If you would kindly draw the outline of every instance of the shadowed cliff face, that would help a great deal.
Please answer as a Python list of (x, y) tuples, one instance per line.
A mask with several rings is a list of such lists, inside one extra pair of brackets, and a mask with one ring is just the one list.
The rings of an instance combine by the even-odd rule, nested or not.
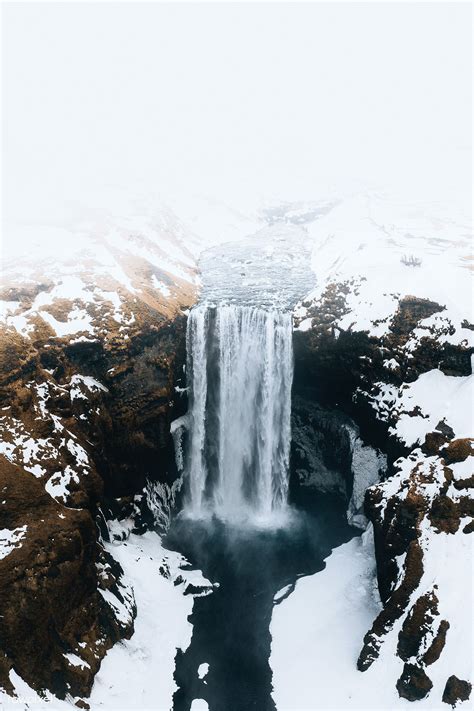
[[(133, 495), (143, 488), (146, 478), (158, 478), (171, 482), (177, 476), (170, 427), (171, 420), (184, 413), (187, 401), (176, 393), (175, 386), (182, 383), (185, 354), (185, 339), (186, 319), (181, 314), (171, 321), (156, 325), (138, 335), (127, 345), (126, 349), (109, 353), (102, 348), (91, 368), (90, 360), (79, 351), (68, 352), (69, 360), (81, 371), (86, 369), (107, 387), (108, 392), (101, 394), (99, 408), (103, 414), (93, 418), (93, 425), (89, 433), (94, 442), (93, 457), (99, 468), (104, 485), (104, 494), (107, 499)], [(74, 413), (79, 419), (91, 411), (90, 401), (78, 399), (74, 403)]]

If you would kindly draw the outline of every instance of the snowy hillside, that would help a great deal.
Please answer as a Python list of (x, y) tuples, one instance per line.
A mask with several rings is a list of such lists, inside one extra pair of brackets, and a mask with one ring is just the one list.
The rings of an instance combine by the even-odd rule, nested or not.
[[(300, 581), (293, 596), (276, 609), (272, 623), (275, 702), (284, 709), (292, 697), (303, 708), (313, 708), (316, 693), (324, 708), (402, 708), (415, 699), (424, 699), (419, 708), (438, 708), (451, 697), (446, 685), (449, 676), (456, 677), (450, 688), (460, 689), (470, 676), (472, 656), (471, 572), (473, 499), (472, 494), (474, 463), (474, 380), (473, 369), (474, 335), (472, 289), (471, 227), (468, 220), (454, 219), (436, 206), (398, 204), (379, 195), (362, 195), (342, 202), (307, 228), (313, 248), (312, 267), (319, 279), (316, 289), (295, 308), (295, 326), (310, 353), (332, 353), (333, 362), (355, 385), (351, 404), (375, 432), (377, 420), (393, 444), (390, 448), (404, 454), (392, 463), (388, 479), (367, 489), (365, 511), (372, 522), (361, 543), (351, 542), (330, 556), (325, 573)], [(327, 607), (326, 595), (339, 601), (332, 618), (331, 634), (327, 634), (316, 611), (313, 623), (300, 619), (300, 610), (313, 604)], [(379, 591), (375, 587), (371, 525), (375, 525)], [(360, 651), (360, 621), (376, 617)], [(308, 659), (325, 669), (313, 686)], [(293, 650), (291, 667), (283, 650)], [(345, 573), (352, 570), (347, 588)], [(361, 607), (354, 617), (354, 605)]]
[[(134, 211), (127, 217), (96, 217), (69, 227), (27, 229), (23, 236), (33, 249), (25, 255), (20, 231), (5, 257), (4, 280), (0, 294), (2, 340), (1, 367), (2, 410), (0, 451), (9, 493), (0, 550), (4, 570), (6, 619), (19, 621), (9, 645), (2, 677), (6, 707), (66, 708), (79, 699), (93, 709), (169, 705), (176, 686), (172, 676), (175, 651), (189, 645), (191, 626), (187, 620), (194, 594), (212, 594), (212, 587), (179, 556), (165, 551), (156, 532), (144, 532), (156, 523), (146, 490), (150, 478), (161, 482), (159, 505), (172, 515), (179, 482), (169, 425), (185, 412), (185, 333), (188, 310), (200, 296), (202, 264), (209, 270), (230, 242), (242, 266), (215, 269), (216, 274), (227, 274), (221, 293), (261, 284), (271, 291), (287, 283), (292, 295), (303, 285), (308, 251), (316, 285), (294, 308), (295, 375), (334, 406), (347, 408), (361, 432), (358, 444), (376, 463), (368, 473), (367, 457), (353, 468), (353, 491), (358, 500), (358, 522), (368, 530), (331, 553), (322, 572), (298, 580), (294, 592), (276, 601), (271, 626), (274, 699), (278, 710), (297, 708), (318, 708), (397, 709), (419, 698), (420, 708), (439, 709), (448, 677), (469, 680), (470, 573), (474, 447), (472, 352), (474, 347), (469, 223), (431, 206), (409, 206), (382, 195), (366, 193), (343, 198), (268, 204), (243, 211), (204, 199)], [(34, 644), (44, 645), (48, 670), (30, 666), (30, 651), (18, 643), (36, 614)], [(31, 601), (29, 580), (17, 572), (31, 559), (37, 561), (31, 576), (41, 589), (39, 606)], [(52, 600), (66, 599), (64, 614), (51, 622), (45, 611)], [(374, 484), (374, 472), (389, 458), (387, 479)], [(128, 682), (124, 673), (131, 663), (138, 669), (137, 686)], [(59, 687), (49, 669), (60, 669), (68, 685)], [(65, 583), (55, 583), (57, 557)], [(47, 690), (45, 704), (32, 688)], [(38, 545), (48, 550), (46, 558), (36, 557)], [(70, 597), (80, 569), (82, 582)], [(88, 616), (73, 613), (87, 608)]]

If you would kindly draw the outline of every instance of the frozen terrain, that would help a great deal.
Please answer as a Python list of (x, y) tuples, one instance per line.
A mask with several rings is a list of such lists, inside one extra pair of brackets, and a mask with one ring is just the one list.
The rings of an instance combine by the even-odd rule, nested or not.
[[(140, 536), (130, 534), (122, 525), (112, 527), (117, 539), (106, 546), (123, 567), (127, 581), (133, 585), (136, 604), (140, 611), (132, 638), (117, 644), (109, 651), (95, 680), (91, 696), (88, 702), (92, 711), (128, 711), (132, 709), (169, 709), (176, 686), (173, 677), (176, 649), (186, 649), (191, 639), (192, 625), (186, 620), (192, 609), (193, 594), (206, 595), (212, 593), (212, 585), (196, 571), (185, 570), (186, 561), (177, 553), (165, 550), (157, 533), (148, 532)], [(42, 699), (13, 672), (12, 679), (17, 697), (13, 698), (4, 694), (0, 696), (2, 707), (9, 710), (18, 709), (64, 710), (72, 708), (77, 699), (70, 697), (62, 702), (47, 692)], [(77, 654), (71, 663), (86, 664)], [(120, 535), (126, 535), (126, 540), (119, 541)], [(110, 604), (119, 603), (115, 598)], [(190, 594), (189, 585), (195, 592)]]
[[(458, 438), (473, 437), (473, 374), (449, 375), (436, 367), (396, 383), (391, 376), (409, 371), (422, 340), (466, 348), (474, 346), (469, 220), (434, 205), (409, 205), (372, 192), (346, 198), (283, 204), (246, 212), (196, 200), (181, 216), (177, 204), (123, 218), (109, 216), (74, 227), (38, 230), (38, 252), (7, 260), (0, 304), (5, 334), (33, 347), (37, 339), (65, 340), (67, 344), (98, 342), (124, 348), (139, 326), (148, 323), (150, 306), (161, 315), (185, 314), (201, 289), (209, 300), (238, 299), (250, 290), (254, 301), (267, 302), (277, 281), (282, 301), (294, 303), (294, 330), (310, 334), (328, 286), (343, 286), (344, 303), (339, 313), (326, 316), (335, 340), (343, 333), (365, 332), (383, 348), (403, 296), (429, 300), (441, 308), (417, 324), (406, 341), (397, 345), (383, 361), (383, 372), (377, 383), (361, 383), (355, 397), (365, 401), (378, 421), (389, 424), (389, 434), (412, 452), (397, 463), (397, 472), (384, 483), (362, 482), (359, 499), (368, 483), (378, 488), (383, 511), (390, 500), (403, 501), (413, 483), (413, 467), (418, 466), (417, 490), (429, 508), (445, 481), (438, 459), (421, 450), (426, 436), (441, 422)], [(334, 550), (322, 571), (299, 579), (289, 595), (277, 596), (271, 624), (271, 666), (276, 707), (280, 711), (299, 709), (393, 709), (411, 706), (394, 688), (404, 664), (396, 654), (397, 639), (404, 617), (397, 619), (382, 642), (379, 660), (363, 673), (355, 667), (363, 638), (382, 606), (376, 588), (372, 527), (363, 534)], [(136, 630), (130, 640), (119, 642), (108, 652), (97, 675), (90, 699), (91, 709), (168, 709), (177, 686), (173, 680), (176, 649), (186, 650), (191, 640), (192, 595), (185, 592), (189, 582), (212, 594), (210, 584), (187, 569), (179, 555), (164, 550), (156, 533), (128, 534), (105, 547), (123, 567), (127, 583), (133, 587), (137, 608)], [(108, 385), (88, 373), (76, 374), (60, 386), (46, 366), (40, 382), (26, 382), (31, 418), (22, 420), (6, 406), (1, 413), (1, 455), (41, 482), (48, 496), (65, 508), (77, 482), (91, 475), (91, 452), (77, 440), (66, 421), (49, 411), (50, 403), (65, 396), (77, 407), (85, 406), (76, 417), (82, 421), (91, 421), (101, 406), (95, 398), (107, 397)], [(434, 530), (426, 517), (420, 522), (420, 542), (424, 557), (424, 572), (406, 607), (438, 585), (439, 614), (451, 623), (443, 655), (428, 669), (434, 689), (414, 707), (438, 710), (447, 676), (469, 679), (472, 648), (469, 633), (472, 547), (470, 534)], [(4, 708), (70, 709), (73, 698), (61, 703), (48, 692), (42, 700), (13, 670), (9, 676), (19, 698), (1, 694)], [(0, 558), (6, 558), (27, 539), (30, 532), (21, 526), (0, 531)], [(212, 291), (199, 274), (198, 258), (221, 273), (222, 289)], [(464, 482), (473, 474), (473, 455), (451, 465), (454, 481)], [(452, 483), (447, 493), (457, 505), (463, 497)], [(51, 431), (42, 435), (37, 428), (41, 419)], [(71, 664), (81, 665), (80, 654), (69, 658)], [(217, 267), (216, 254), (230, 257)], [(397, 561), (402, 580), (405, 560)]]

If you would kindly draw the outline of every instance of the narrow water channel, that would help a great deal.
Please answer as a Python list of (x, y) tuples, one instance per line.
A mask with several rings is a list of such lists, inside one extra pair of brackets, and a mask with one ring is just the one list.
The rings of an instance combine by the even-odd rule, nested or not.
[(305, 233), (292, 229), (291, 240), (277, 227), (256, 237), (251, 246), (241, 243), (205, 254), (201, 263), (203, 286), (200, 302), (188, 316), (187, 347), (187, 379), (189, 398), (187, 445), (185, 451), (183, 512), (174, 520), (165, 545), (180, 552), (213, 583), (219, 583), (210, 595), (195, 598), (190, 621), (194, 627), (189, 649), (177, 651), (174, 676), (177, 688), (173, 698), (173, 711), (189, 711), (195, 699), (204, 699), (211, 711), (269, 711), (276, 708), (272, 698), (272, 671), (269, 665), (271, 646), (270, 624), (273, 607), (293, 590), (298, 577), (321, 571), (331, 550), (357, 533), (347, 525), (344, 501), (321, 496), (310, 511), (290, 505), (289, 499), (291, 390), (293, 374), (292, 331), (292, 309), (313, 283), (304, 247)]
[(286, 527), (275, 529), (264, 529), (229, 526), (215, 518), (203, 522), (178, 517), (169, 533), (166, 544), (184, 554), (193, 566), (201, 569), (207, 578), (220, 584), (210, 595), (195, 599), (190, 620), (193, 630), (190, 646), (183, 652), (178, 650), (176, 657), (175, 680), (178, 687), (173, 699), (173, 711), (188, 711), (194, 699), (205, 699), (211, 711), (266, 711), (275, 708), (272, 696), (272, 672), (269, 664), (271, 637), (269, 629), (273, 606), (290, 593), (298, 577), (318, 572), (324, 568), (324, 560), (334, 548), (359, 533), (346, 523), (345, 506), (342, 501), (324, 496), (311, 513), (293, 508)]

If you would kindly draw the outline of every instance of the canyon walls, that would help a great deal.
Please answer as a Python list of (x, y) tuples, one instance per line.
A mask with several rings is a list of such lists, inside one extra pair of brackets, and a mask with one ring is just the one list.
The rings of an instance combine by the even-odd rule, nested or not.
[[(358, 281), (330, 282), (315, 299), (306, 301), (296, 310), (294, 400), (294, 469), (302, 484), (323, 491), (330, 489), (349, 499), (355, 486), (353, 456), (349, 435), (351, 418), (355, 423), (364, 447), (371, 446), (373, 465), (364, 457), (363, 511), (359, 523), (369, 520), (374, 530), (378, 588), (383, 607), (363, 641), (357, 667), (363, 672), (376, 661), (386, 640), (395, 635), (397, 656), (405, 663), (399, 679), (394, 678), (399, 695), (411, 701), (425, 697), (431, 691), (430, 666), (439, 659), (448, 640), (447, 653), (455, 672), (468, 672), (470, 643), (459, 628), (459, 607), (453, 598), (451, 585), (465, 585), (463, 593), (467, 611), (471, 594), (464, 539), (471, 533), (474, 514), (472, 487), (474, 440), (470, 439), (471, 358), (474, 350), (465, 340), (473, 326), (466, 321), (459, 325), (443, 314), (445, 307), (426, 298), (398, 296), (393, 311), (386, 316), (381, 334), (358, 326), (358, 312), (351, 309), (350, 301), (358, 291)], [(449, 576), (441, 573), (449, 549)], [(312, 450), (313, 462), (304, 454)], [(468, 612), (464, 624), (469, 627)]]
[(139, 531), (155, 523), (144, 489), (147, 483), (160, 482), (165, 493), (177, 477), (170, 422), (187, 408), (179, 388), (184, 376), (186, 312), (195, 299), (194, 272), (189, 267), (179, 276), (161, 271), (154, 263), (162, 254), (151, 242), (147, 261), (116, 254), (116, 278), (104, 277), (101, 262), (82, 255), (69, 277), (66, 268), (43, 267), (43, 278), (11, 275), (0, 295), (5, 316), (1, 331), (0, 370), (1, 413), (0, 472), (2, 536), (0, 551), (2, 614), (0, 621), (0, 686), (14, 694), (14, 680), (20, 677), (35, 690), (51, 690), (58, 698), (87, 696), (104, 655), (116, 641), (133, 633), (136, 607), (132, 588), (123, 579), (121, 567), (101, 545), (109, 536), (106, 518), (129, 520), (129, 528)]
[[(2, 312), (0, 363), (0, 478), (1, 498), (0, 576), (4, 615), (0, 622), (0, 684), (11, 694), (19, 676), (35, 690), (49, 690), (83, 705), (105, 653), (116, 641), (132, 635), (136, 608), (133, 591), (103, 544), (109, 535), (119, 538), (157, 526), (165, 528), (172, 508), (181, 506), (180, 481), (171, 431), (178, 435), (187, 408), (185, 335), (188, 315), (200, 287), (195, 261), (174, 229), (163, 229), (156, 240), (156, 225), (152, 235), (121, 232), (97, 240), (74, 259), (13, 266), (0, 293)], [(256, 263), (248, 257), (253, 240), (218, 252), (230, 255), (220, 289), (247, 288), (252, 277), (256, 296), (264, 285), (267, 301), (285, 271), (285, 289), (293, 296), (306, 281), (307, 259), (300, 247), (309, 239), (313, 242), (312, 269), (319, 279), (317, 287), (294, 308), (292, 423), (290, 498), (305, 508), (314, 492), (343, 498), (350, 525), (373, 534), (380, 610), (361, 642), (357, 666), (362, 674), (391, 655), (397, 665), (389, 682), (403, 699), (416, 700), (431, 695), (435, 702), (455, 703), (469, 692), (470, 618), (469, 558), (474, 517), (472, 490), (474, 451), (471, 419), (473, 335), (472, 317), (456, 292), (465, 275), (464, 242), (428, 239), (423, 244), (430, 267), (400, 260), (400, 252), (413, 242), (409, 232), (376, 224), (371, 214), (358, 230), (356, 217), (338, 227), (336, 206), (319, 218), (317, 210), (304, 210), (297, 230), (277, 211), (274, 216), (277, 253), (261, 238)], [(297, 240), (297, 261), (284, 245)], [(220, 279), (215, 251), (207, 255)], [(232, 422), (226, 423), (227, 442), (232, 443)], [(265, 411), (275, 418), (277, 411), (268, 405)], [(261, 395), (248, 391), (253, 404)], [(230, 402), (240, 394), (228, 389)]]

